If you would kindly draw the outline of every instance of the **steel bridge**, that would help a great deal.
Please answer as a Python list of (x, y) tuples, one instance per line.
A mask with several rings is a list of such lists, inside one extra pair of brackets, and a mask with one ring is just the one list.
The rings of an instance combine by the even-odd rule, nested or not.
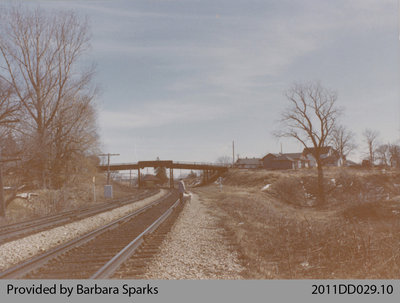
[(187, 162), (175, 162), (171, 160), (156, 160), (154, 161), (140, 161), (136, 163), (127, 163), (109, 164), (99, 165), (98, 168), (102, 171), (107, 171), (109, 174), (111, 171), (132, 170), (138, 170), (138, 185), (140, 188), (141, 181), (141, 177), (140, 170), (144, 168), (150, 167), (154, 168), (163, 167), (170, 169), (170, 187), (173, 188), (174, 187), (173, 176), (173, 169), (203, 170), (203, 179), (206, 184), (211, 178), (217, 174), (220, 174), (228, 170), (228, 165), (209, 163)]

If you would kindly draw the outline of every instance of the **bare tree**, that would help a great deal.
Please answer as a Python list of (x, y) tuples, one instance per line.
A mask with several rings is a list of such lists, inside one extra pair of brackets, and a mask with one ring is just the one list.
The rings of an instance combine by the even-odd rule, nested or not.
[(333, 146), (333, 147), (338, 153), (344, 164), (346, 158), (350, 152), (354, 150), (356, 147), (356, 145), (354, 141), (354, 133), (347, 129), (344, 125), (338, 125), (333, 128), (331, 136), (331, 142)]
[(16, 117), (19, 108), (18, 104), (13, 97), (12, 91), (12, 87), (0, 79), (0, 217), (5, 217), (5, 211), (8, 200), (5, 199), (3, 189), (4, 186), (3, 181), (3, 156), (12, 152), (12, 147), (9, 143), (12, 139), (10, 134), (9, 125), (12, 123), (17, 122)]
[(375, 160), (379, 162), (379, 164), (386, 166), (397, 167), (400, 163), (399, 164), (400, 154), (400, 148), (398, 145), (389, 143), (387, 144), (383, 144), (379, 146), (375, 149)]
[(385, 144), (378, 146), (375, 150), (375, 161), (378, 161), (379, 164), (386, 166), (388, 166), (390, 162), (389, 145), (390, 144)]
[(397, 169), (400, 165), (400, 146), (395, 144), (389, 144), (389, 148), (390, 162), (391, 167), (396, 167)]
[(377, 148), (379, 132), (370, 129), (366, 129), (363, 133), (364, 138), (368, 148), (368, 159), (370, 163), (370, 165), (373, 165), (375, 161), (376, 149)]
[[(166, 168), (165, 166), (161, 166), (159, 167), (155, 167), (154, 172), (155, 170), (155, 174), (161, 182), (163, 184), (168, 181), (168, 178)], [(158, 157), (157, 156), (156, 161), (160, 161), (160, 158)]]
[(318, 83), (312, 83), (308, 84), (295, 84), (286, 92), (286, 96), (291, 105), (282, 113), (281, 117), (282, 129), (275, 134), (280, 137), (289, 137), (294, 138), (303, 144), (305, 148), (313, 147), (313, 155), (317, 163), (318, 179), (318, 203), (325, 203), (325, 197), (323, 179), (323, 163), (321, 157), (323, 149), (327, 144), (335, 126), (339, 111), (336, 105), (337, 96), (335, 92), (329, 90), (323, 87)]
[(19, 105), (13, 95), (12, 87), (8, 83), (4, 81), (0, 78), (0, 126), (4, 132), (4, 130), (9, 124), (17, 121), (16, 116), (19, 109)]
[(87, 155), (96, 153), (97, 141), (98, 139), (96, 126), (95, 122), (96, 118), (95, 112), (91, 104), (91, 100), (84, 98), (82, 99), (76, 99), (72, 102), (71, 107), (66, 107), (61, 110), (54, 123), (50, 136), (50, 151), (52, 167), (50, 174), (50, 180), (52, 180), (53, 186), (60, 187), (66, 181), (71, 173), (76, 173), (75, 166), (70, 164), (78, 162), (78, 158), (87, 156)]
[(95, 91), (91, 84), (94, 68), (90, 67), (83, 69), (80, 60), (83, 54), (89, 47), (89, 38), (88, 24), (86, 20), (82, 20), (73, 12), (67, 11), (48, 12), (39, 8), (32, 10), (16, 7), (3, 11), (0, 20), (0, 54), (2, 58), (0, 69), (0, 79), (11, 86), (21, 106), (21, 122), (19, 131), (24, 137), (29, 139), (25, 144), (28, 151), (26, 160), (43, 187), (47, 186), (52, 175), (56, 175), (60, 165), (65, 167), (65, 161), (71, 158), (73, 153), (81, 153), (87, 151), (87, 146), (96, 136), (93, 129), (94, 116), (93, 111), (93, 99)]

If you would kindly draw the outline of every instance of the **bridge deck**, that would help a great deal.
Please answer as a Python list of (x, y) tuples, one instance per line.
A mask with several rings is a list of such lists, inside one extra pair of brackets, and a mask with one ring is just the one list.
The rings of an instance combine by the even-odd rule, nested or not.
[[(224, 171), (228, 169), (228, 166), (220, 165), (209, 163), (183, 162), (163, 161), (140, 161), (136, 163), (127, 163), (109, 164), (109, 170), (112, 171), (128, 170), (141, 169), (147, 167), (152, 167), (154, 168), (159, 167), (163, 167), (175, 169), (201, 170), (211, 170)], [(103, 171), (108, 171), (108, 165), (99, 165), (98, 168)]]

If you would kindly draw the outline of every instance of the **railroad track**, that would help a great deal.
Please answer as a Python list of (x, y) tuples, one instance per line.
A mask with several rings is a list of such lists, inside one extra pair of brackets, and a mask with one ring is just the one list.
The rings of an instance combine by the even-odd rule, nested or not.
[(127, 197), (93, 205), (86, 207), (64, 212), (54, 215), (34, 219), (16, 223), (2, 226), (0, 226), (0, 244), (23, 237), (51, 228), (62, 225), (85, 218), (131, 203), (147, 198), (159, 192), (158, 188), (153, 190), (146, 190), (137, 194), (133, 197)]
[[(105, 278), (112, 277), (116, 270), (137, 251), (141, 253), (148, 247), (149, 239), (155, 238), (160, 239), (159, 233), (165, 233), (166, 226), (171, 226), (173, 220), (180, 208), (178, 194), (174, 191), (147, 206), (96, 230), (53, 249), (47, 252), (8, 269), (0, 274), (0, 279), (13, 279), (17, 278), (32, 279), (72, 279)], [(151, 235), (160, 225), (159, 231)], [(127, 272), (126, 266), (122, 272)], [(122, 277), (120, 272), (117, 277)], [(142, 266), (141, 262), (138, 267)]]
[(160, 251), (160, 247), (162, 243), (171, 229), (183, 207), (183, 205), (179, 205), (175, 211), (152, 233), (147, 236), (140, 246), (131, 257), (127, 258), (114, 272), (106, 275), (99, 273), (97, 278), (129, 279), (148, 279), (145, 275), (148, 266), (153, 260), (155, 255)]

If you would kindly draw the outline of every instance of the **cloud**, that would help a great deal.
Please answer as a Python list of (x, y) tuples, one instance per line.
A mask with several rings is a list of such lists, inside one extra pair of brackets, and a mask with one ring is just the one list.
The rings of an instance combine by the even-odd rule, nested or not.
[(117, 129), (123, 129), (127, 130), (131, 129), (159, 127), (174, 124), (179, 124), (181, 125), (194, 122), (213, 120), (230, 114), (228, 110), (221, 106), (210, 105), (198, 103), (182, 103), (171, 101), (162, 101), (164, 102), (148, 103), (141, 107), (132, 108), (122, 111), (104, 110), (100, 112), (100, 122), (102, 127), (110, 130)]
[[(390, 27), (390, 11), (386, 7), (390, 2), (369, 1), (366, 5), (361, 0), (350, 4), (345, 1), (338, 4), (318, 1), (299, 2), (292, 10), (283, 7), (271, 9), (264, 15), (260, 13), (249, 16), (241, 16), (239, 9), (236, 14), (231, 10), (227, 16), (222, 13), (218, 20), (200, 22), (167, 10), (162, 13), (135, 21), (136, 27), (129, 27), (130, 14), (147, 14), (142, 8), (140, 13), (127, 10), (124, 14), (122, 9), (111, 10), (110, 15), (121, 14), (115, 30), (119, 34), (111, 37), (112, 41), (105, 39), (95, 40), (93, 44), (96, 52), (123, 59), (126, 66), (130, 66), (130, 72), (141, 78), (150, 74), (154, 93), (160, 95), (172, 93), (180, 103), (189, 102), (193, 105), (184, 104), (188, 114), (183, 116), (176, 113), (168, 102), (166, 108), (159, 102), (147, 99), (146, 102), (156, 104), (142, 108), (139, 113), (126, 114), (110, 110), (104, 118), (111, 123), (111, 117), (127, 127), (140, 127), (170, 124), (177, 118), (185, 120), (194, 113), (199, 114), (191, 119), (200, 120), (208, 116), (201, 114), (203, 106), (219, 103), (221, 113), (231, 111), (232, 106), (239, 110), (240, 103), (257, 104), (271, 99), (271, 95), (280, 93), (288, 86), (282, 79), (291, 82), (291, 67), (303, 58), (315, 54), (323, 55), (329, 60), (335, 61), (335, 54), (328, 52), (332, 44), (348, 33), (359, 34), (369, 27)], [(311, 63), (302, 73), (296, 69), (295, 73), (307, 80), (319, 68)], [(156, 113), (157, 119), (145, 114), (147, 110), (152, 111), (163, 107), (163, 113)], [(141, 86), (132, 85), (128, 90), (140, 92), (146, 88), (139, 79)], [(158, 23), (164, 17), (169, 17), (171, 21)], [(145, 60), (145, 67), (137, 66)], [(200, 101), (201, 106), (194, 105)], [(347, 8), (342, 10), (341, 4)]]
[[(339, 0), (335, 1), (301, 0), (260, 1), (255, 0), (147, 1), (87, 1), (61, 1), (65, 7), (77, 8), (81, 14), (88, 14), (92, 22), (93, 41), (93, 56), (98, 59), (101, 79), (107, 85), (103, 100), (104, 109), (100, 114), (100, 123), (105, 132), (104, 141), (124, 144), (128, 130), (141, 130), (137, 133), (157, 136), (159, 130), (174, 134), (177, 125), (183, 125), (198, 136), (205, 133), (205, 129), (197, 130), (198, 122), (207, 121), (217, 129), (220, 120), (240, 122), (223, 129), (225, 136), (239, 138), (238, 132), (243, 131), (241, 141), (246, 143), (246, 153), (260, 153), (260, 142), (271, 150), (277, 146), (267, 135), (286, 100), (281, 93), (294, 81), (321, 80), (322, 84), (338, 91), (340, 100), (348, 109), (348, 120), (357, 128), (364, 128), (365, 123), (370, 122), (394, 136), (389, 124), (396, 124), (392, 129), (398, 129), (395, 118), (382, 118), (395, 112), (398, 91), (389, 94), (399, 83), (393, 80), (396, 68), (396, 58), (390, 50), (397, 46), (397, 26), (398, 9), (395, 0)], [(213, 140), (213, 148), (221, 153), (226, 153), (215, 142), (224, 141), (219, 132), (206, 134)], [(385, 105), (376, 110), (376, 100), (383, 100), (379, 96), (384, 96)], [(364, 118), (373, 113), (371, 120)], [(50, 4), (56, 1), (41, 1)], [(392, 37), (395, 43), (388, 42)]]

